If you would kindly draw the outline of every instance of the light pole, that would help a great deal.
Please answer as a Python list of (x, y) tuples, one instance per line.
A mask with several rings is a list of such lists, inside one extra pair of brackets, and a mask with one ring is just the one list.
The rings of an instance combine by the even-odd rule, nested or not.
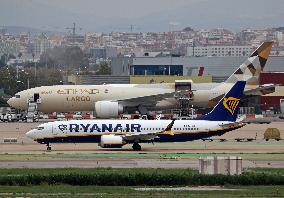
[(35, 80), (36, 78), (36, 72), (37, 74), (36, 67), (36, 62), (34, 58), (35, 58), (35, 54), (33, 52), (32, 54), (34, 66), (35, 71), (34, 69)]

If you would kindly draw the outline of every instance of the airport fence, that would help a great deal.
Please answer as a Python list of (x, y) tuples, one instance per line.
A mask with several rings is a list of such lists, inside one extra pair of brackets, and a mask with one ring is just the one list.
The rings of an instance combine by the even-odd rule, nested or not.
[(50, 173), (45, 172), (43, 168), (41, 173), (38, 172), (34, 173), (27, 171), (29, 174), (4, 174), (0, 175), (0, 185), (40, 185), (44, 184), (53, 185), (59, 184), (80, 185), (118, 186), (139, 186), (144, 185), (151, 186), (172, 185), (170, 186), (187, 185), (264, 185), (284, 185), (284, 175), (279, 173), (259, 172), (261, 171), (256, 172), (250, 171), (246, 172), (241, 175), (202, 175), (195, 171), (185, 169), (180, 171), (172, 170), (160, 170), (158, 169), (154, 171), (141, 170), (141, 169), (136, 172), (134, 168), (128, 171), (120, 169), (109, 169), (102, 171), (78, 172), (68, 172), (54, 171)]

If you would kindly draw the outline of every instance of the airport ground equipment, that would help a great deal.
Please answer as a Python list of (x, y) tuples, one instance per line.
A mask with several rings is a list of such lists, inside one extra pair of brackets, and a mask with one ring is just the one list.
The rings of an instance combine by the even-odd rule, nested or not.
[(275, 128), (267, 128), (264, 134), (264, 139), (267, 141), (271, 139), (277, 140), (277, 141), (281, 140), (280, 133), (279, 129)]
[(13, 143), (17, 143), (18, 141), (18, 139), (16, 138), (4, 138), (3, 141), (4, 143), (8, 143), (12, 144)]
[(10, 122), (23, 121), (27, 118), (26, 117), (25, 113), (21, 113), (17, 112), (18, 111), (14, 109), (9, 107), (1, 107), (0, 110), (0, 120), (3, 122)]
[(243, 123), (252, 124), (250, 123), (259, 124), (270, 124), (271, 122), (272, 121), (267, 118), (246, 118), (242, 121)]
[(39, 95), (40, 94), (34, 94), (28, 99), (27, 103), (28, 101), (27, 117), (27, 122), (34, 122), (38, 121), (38, 112), (37, 107), (38, 109), (38, 104), (42, 103), (41, 102), (41, 99)]
[[(193, 95), (192, 86), (192, 80), (176, 80), (175, 83), (175, 94), (174, 96), (178, 102), (177, 111), (179, 117), (190, 117), (193, 113), (192, 114), (193, 107), (190, 102), (193, 100)], [(190, 110), (191, 108), (191, 112)]]

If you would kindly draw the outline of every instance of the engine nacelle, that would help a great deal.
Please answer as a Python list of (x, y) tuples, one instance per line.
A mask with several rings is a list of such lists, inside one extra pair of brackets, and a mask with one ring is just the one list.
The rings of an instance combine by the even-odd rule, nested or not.
[(99, 101), (95, 103), (95, 112), (97, 117), (102, 118), (113, 118), (117, 117), (120, 113), (123, 113), (123, 106), (117, 102), (109, 101)]
[(100, 140), (99, 146), (103, 148), (120, 148), (126, 143), (124, 143), (122, 138), (121, 136), (111, 135), (102, 135), (101, 138), (101, 142)]

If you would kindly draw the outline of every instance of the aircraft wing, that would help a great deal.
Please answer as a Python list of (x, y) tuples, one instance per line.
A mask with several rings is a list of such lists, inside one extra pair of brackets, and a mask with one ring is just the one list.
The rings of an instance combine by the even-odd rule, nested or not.
[(245, 96), (253, 96), (260, 95), (258, 96), (269, 94), (275, 92), (275, 85), (273, 84), (263, 84), (265, 85), (260, 85), (260, 86), (254, 89), (245, 90), (244, 93)]
[(235, 122), (235, 123), (221, 124), (219, 126), (225, 129), (234, 128), (237, 126), (244, 126), (245, 124), (241, 122)]
[[(244, 90), (244, 94), (243, 98), (246, 98), (252, 96), (260, 96), (268, 94), (275, 92), (275, 84), (265, 84), (263, 85), (259, 85), (259, 86), (255, 88), (251, 88), (246, 90)], [(225, 95), (220, 95), (216, 97), (211, 100), (218, 101)]]
[(170, 134), (171, 130), (172, 126), (173, 127), (175, 120), (172, 120), (170, 124), (162, 131), (153, 132), (145, 133), (139, 133), (127, 134), (121, 137), (126, 141), (137, 141), (141, 140), (146, 141), (150, 141), (157, 137), (157, 135), (161, 133), (165, 133)]
[(169, 98), (174, 97), (175, 93), (173, 90), (173, 92), (160, 94), (154, 95), (143, 96), (139, 97), (134, 97), (129, 99), (117, 100), (123, 104), (124, 102), (126, 105), (127, 106), (138, 106), (136, 105), (151, 106), (156, 105), (157, 102), (162, 100), (166, 98)]

